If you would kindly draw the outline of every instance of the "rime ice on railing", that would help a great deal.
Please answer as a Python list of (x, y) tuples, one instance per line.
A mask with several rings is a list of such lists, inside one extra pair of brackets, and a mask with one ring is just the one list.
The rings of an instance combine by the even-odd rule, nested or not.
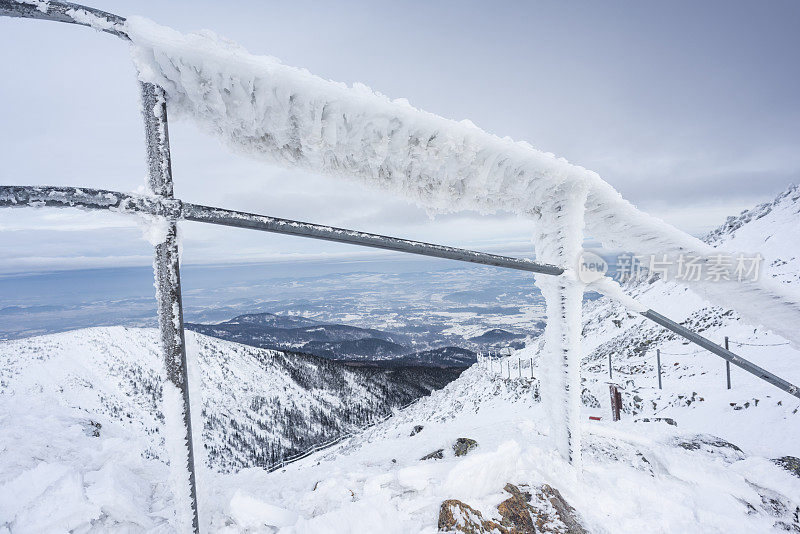
[[(307, 71), (287, 66), (272, 57), (251, 55), (241, 47), (207, 32), (185, 35), (136, 16), (128, 21), (125, 29), (135, 45), (134, 55), (142, 79), (164, 87), (170, 98), (171, 110), (191, 119), (236, 150), (284, 166), (357, 179), (409, 199), (433, 211), (472, 209), (482, 212), (508, 211), (534, 218), (559, 187), (587, 187), (585, 219), (586, 234), (608, 246), (641, 254), (691, 254), (707, 256), (714, 251), (709, 245), (635, 208), (595, 173), (520, 142), (491, 135), (467, 121), (455, 122), (414, 108), (403, 100), (392, 100), (360, 84), (350, 87), (314, 76)], [(800, 300), (769, 279), (715, 283), (682, 281), (716, 304), (737, 310), (748, 323), (761, 325), (800, 345)]]

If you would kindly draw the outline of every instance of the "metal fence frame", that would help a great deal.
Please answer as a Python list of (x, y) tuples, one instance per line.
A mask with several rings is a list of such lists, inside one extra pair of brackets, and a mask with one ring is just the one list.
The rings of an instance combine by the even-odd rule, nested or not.
[[(184, 404), (183, 418), (187, 452), (187, 467), (191, 494), (192, 530), (199, 533), (199, 522), (185, 344), (177, 235), (177, 222), (184, 220), (258, 230), (480, 264), (546, 275), (558, 276), (564, 273), (564, 268), (527, 260), (380, 235), (182, 202), (174, 198), (170, 156), (166, 94), (163, 88), (153, 84), (140, 82), (148, 166), (148, 186), (152, 196), (131, 195), (113, 191), (72, 187), (32, 186), (0, 186), (0, 207), (71, 207), (89, 210), (108, 210), (126, 213), (137, 213), (166, 218), (168, 222), (166, 234), (162, 242), (155, 246), (154, 276), (156, 282), (160, 336), (167, 377), (182, 393)], [(117, 15), (73, 3), (50, 0), (45, 8), (12, 0), (0, 0), (0, 16), (47, 20), (91, 27), (129, 41), (124, 29), (125, 19)], [(797, 387), (677, 323), (652, 310), (646, 310), (641, 315), (798, 398), (800, 394)]]

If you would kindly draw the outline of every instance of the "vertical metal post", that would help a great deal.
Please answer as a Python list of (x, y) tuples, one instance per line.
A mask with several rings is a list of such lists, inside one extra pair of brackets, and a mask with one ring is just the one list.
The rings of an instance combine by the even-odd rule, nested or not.
[(521, 359), (522, 358), (518, 359), (518, 371), (519, 377), (521, 380), (522, 375), (521, 364)]
[(608, 360), (608, 366), (609, 378), (611, 379), (613, 378), (612, 371), (612, 356), (610, 352), (609, 351)]
[(658, 383), (658, 387), (661, 391), (662, 387), (662, 373), (661, 366), (660, 349), (657, 349), (657, 363)]
[(533, 379), (534, 378), (533, 373), (533, 369), (532, 358), (529, 358), (529, 363), (531, 375), (531, 379)]
[[(725, 364), (726, 366), (727, 388), (729, 390), (731, 389), (731, 385), (730, 362), (726, 360)], [(725, 336), (724, 341), (724, 345), (726, 350), (729, 350), (729, 340), (728, 336)]]
[[(168, 220), (164, 240), (155, 247), (154, 275), (158, 308), (158, 317), (167, 378), (182, 393), (187, 465), (193, 533), (199, 533), (199, 522), (188, 382), (179, 267), (179, 255), (177, 239), (177, 222)], [(147, 151), (148, 171), (148, 184), (152, 194), (166, 198), (173, 198), (173, 186), (169, 145), (166, 98), (163, 88), (149, 83), (141, 83), (141, 92)]]

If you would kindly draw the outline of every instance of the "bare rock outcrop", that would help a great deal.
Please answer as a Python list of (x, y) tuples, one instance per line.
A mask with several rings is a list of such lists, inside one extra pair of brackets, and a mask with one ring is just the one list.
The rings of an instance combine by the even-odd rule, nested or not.
[(580, 523), (573, 508), (569, 505), (557, 489), (545, 484), (531, 492), (509, 483), (503, 488), (512, 495), (497, 506), (499, 518), (485, 518), (481, 512), (458, 500), (453, 499), (444, 501), (440, 508), (438, 524), (439, 532), (458, 532), (466, 534), (496, 533), (503, 534), (532, 534), (539, 533), (562, 534), (586, 534), (587, 532)]

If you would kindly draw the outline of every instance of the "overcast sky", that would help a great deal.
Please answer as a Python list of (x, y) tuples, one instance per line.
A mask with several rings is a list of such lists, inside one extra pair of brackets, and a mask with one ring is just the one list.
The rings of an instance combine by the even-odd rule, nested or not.
[[(185, 2), (98, 0), (92, 6), (125, 16), (138, 14), (183, 31), (209, 28), (257, 53), (269, 54), (324, 77), (348, 83), (362, 82), (389, 96), (407, 98), (414, 106), (454, 119), (467, 118), (488, 131), (521, 140), (597, 171), (635, 205), (697, 235), (744, 208), (771, 198), (800, 178), (800, 3), (794, 1), (746, 2), (341, 2)], [(52, 22), (0, 19), (0, 184), (70, 184), (135, 192), (145, 181), (143, 136), (134, 71), (125, 42), (92, 30)], [(175, 193), (184, 200), (473, 248), (518, 254), (530, 251), (531, 223), (505, 214), (485, 218), (467, 212), (430, 219), (422, 209), (354, 184), (270, 166), (229, 153), (217, 140), (204, 136), (189, 123), (170, 123)], [(148, 265), (152, 252), (132, 219), (60, 210), (0, 210), (0, 272), (112, 265)], [(364, 257), (375, 253), (346, 246), (187, 223), (184, 227), (184, 261), (196, 263), (286, 259)]]

